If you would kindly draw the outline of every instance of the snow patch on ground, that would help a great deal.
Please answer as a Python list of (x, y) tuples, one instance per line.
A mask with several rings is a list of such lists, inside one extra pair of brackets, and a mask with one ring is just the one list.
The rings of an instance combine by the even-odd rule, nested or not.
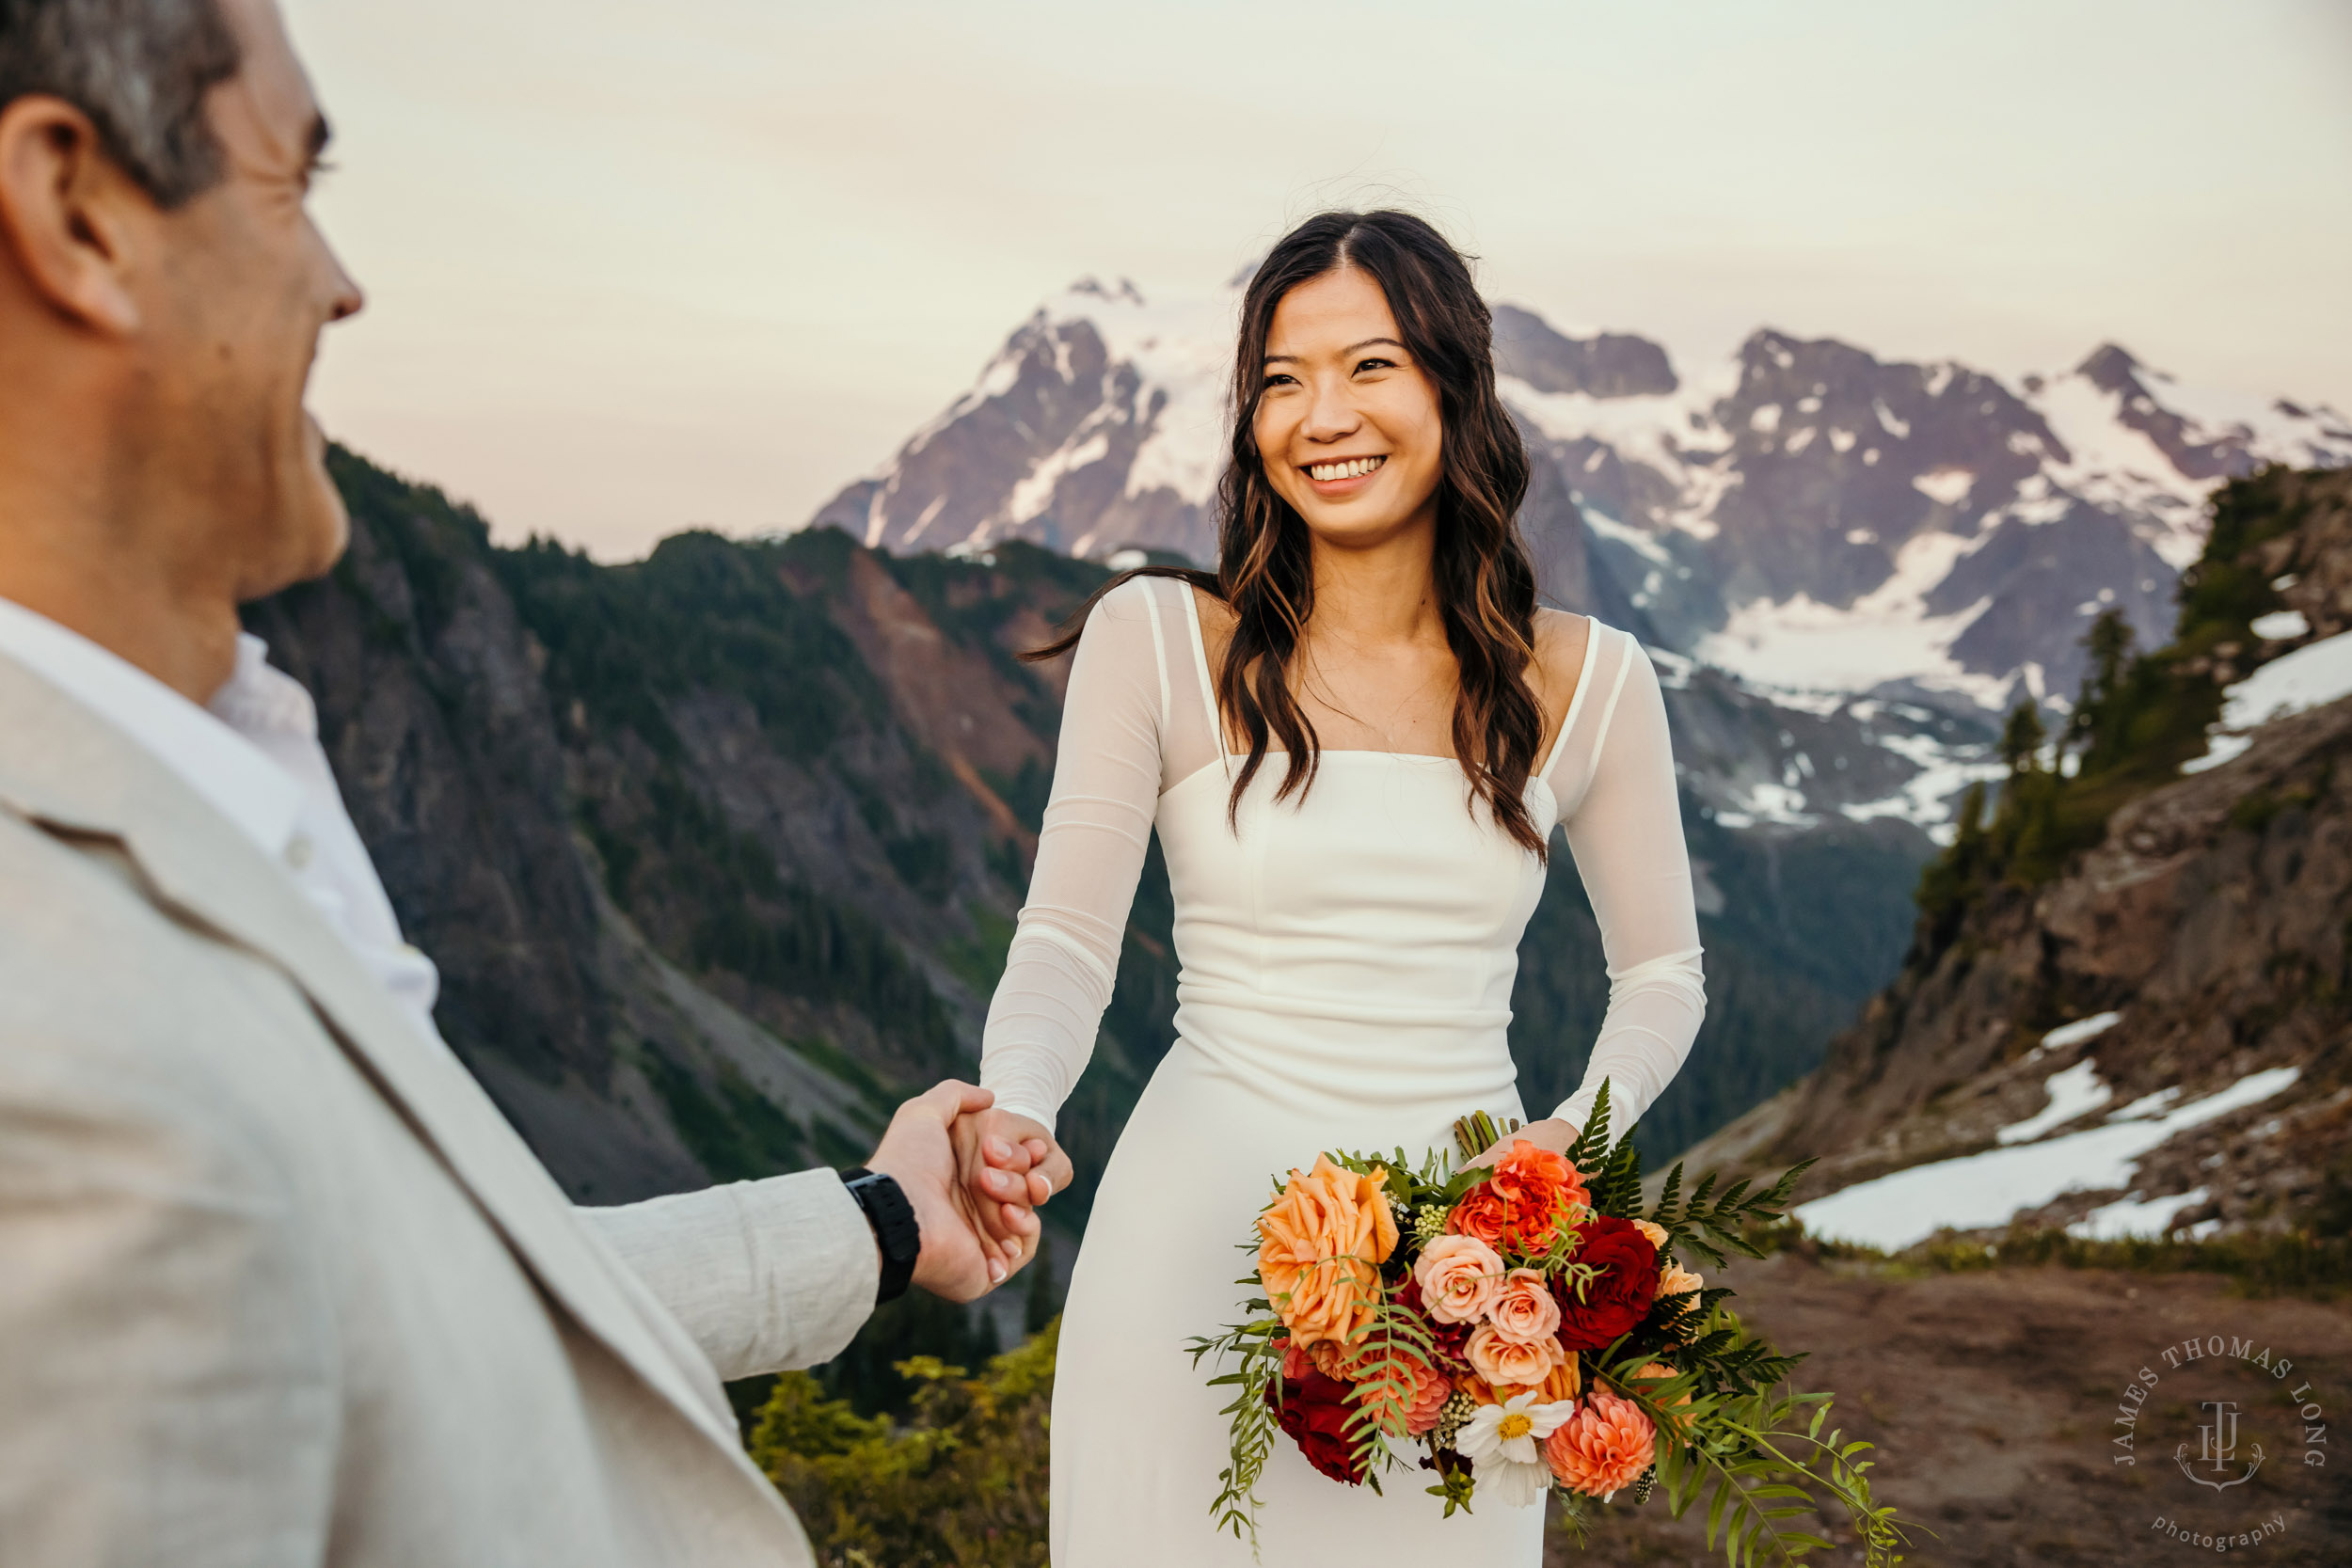
[(2030, 1142), (2106, 1104), (2112, 1099), (2113, 1089), (2099, 1079), (2095, 1059), (2088, 1057), (2047, 1077), (2044, 1086), (2048, 1099), (2045, 1108), (2027, 1119), (2001, 1128), (1996, 1133), (1996, 1142), (2004, 1146)]
[(1796, 1209), (1795, 1215), (1808, 1233), (1895, 1252), (1927, 1239), (1941, 1229), (1970, 1230), (2003, 1227), (2018, 1212), (2040, 1208), (2069, 1193), (2128, 1190), (2137, 1160), (2183, 1132), (2276, 1096), (2298, 1081), (2299, 1068), (2285, 1067), (2258, 1071), (2228, 1088), (2155, 1118), (2116, 1122), (2057, 1137), (1916, 1166), (1851, 1186)]
[(2352, 631), (2300, 647), (2261, 667), (2247, 679), (2225, 689), (2223, 711), (2209, 737), (2207, 753), (2182, 765), (2183, 773), (2197, 773), (2215, 768), (2243, 753), (2251, 744), (2249, 732), (2267, 722), (2352, 696)]
[(2107, 1011), (2052, 1029), (2045, 1034), (2036, 1049), (2035, 1055), (2052, 1050), (2066, 1050), (2098, 1037), (2113, 1027), (2121, 1021), (2121, 1012)]
[(2200, 1187), (2184, 1194), (2145, 1200), (2127, 1198), (2101, 1207), (2067, 1227), (2068, 1234), (2080, 1240), (2112, 1241), (2134, 1237), (2162, 1237), (2169, 1232), (2175, 1216), (2206, 1201), (2209, 1189)]

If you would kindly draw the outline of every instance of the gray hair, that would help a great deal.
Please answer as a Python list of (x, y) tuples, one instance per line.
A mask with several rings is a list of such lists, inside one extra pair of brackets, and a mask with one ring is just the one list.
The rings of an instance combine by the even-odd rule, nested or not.
[(205, 112), (210, 88), (237, 75), (242, 50), (215, 0), (0, 0), (0, 109), (26, 95), (46, 94), (65, 100), (89, 117), (107, 153), (162, 207), (177, 207), (211, 187), (224, 172), (224, 155)]

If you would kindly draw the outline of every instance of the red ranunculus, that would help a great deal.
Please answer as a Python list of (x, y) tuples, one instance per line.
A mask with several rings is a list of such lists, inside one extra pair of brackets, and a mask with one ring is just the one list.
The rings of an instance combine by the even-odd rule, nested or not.
[(1552, 1288), (1562, 1308), (1560, 1341), (1571, 1351), (1601, 1350), (1642, 1322), (1652, 1307), (1658, 1281), (1656, 1246), (1629, 1220), (1599, 1215), (1578, 1227), (1581, 1243), (1571, 1261), (1602, 1271), (1585, 1284), (1581, 1300), (1569, 1271), (1555, 1277)]
[[(1277, 1414), (1278, 1423), (1314, 1467), (1330, 1478), (1351, 1485), (1361, 1484), (1367, 1470), (1356, 1463), (1345, 1429), (1356, 1413), (1353, 1386), (1312, 1370), (1302, 1380), (1282, 1380)], [(1269, 1383), (1265, 1397), (1270, 1406), (1276, 1402), (1276, 1385)]]

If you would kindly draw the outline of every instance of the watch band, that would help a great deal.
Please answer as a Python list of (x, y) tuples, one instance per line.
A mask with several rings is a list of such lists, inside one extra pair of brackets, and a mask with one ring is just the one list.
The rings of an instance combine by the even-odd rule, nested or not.
[(919, 1224), (911, 1204), (894, 1178), (861, 1167), (843, 1168), (839, 1173), (848, 1192), (856, 1200), (873, 1230), (882, 1262), (876, 1302), (878, 1306), (902, 1295), (910, 1286), (921, 1245)]

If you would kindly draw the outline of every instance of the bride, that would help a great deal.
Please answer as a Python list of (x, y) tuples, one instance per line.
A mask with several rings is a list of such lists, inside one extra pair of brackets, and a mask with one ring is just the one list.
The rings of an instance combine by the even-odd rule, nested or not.
[[(1633, 637), (1586, 617), (1535, 609), (1534, 572), (1514, 523), (1530, 464), (1495, 385), (1488, 315), (1463, 260), (1427, 223), (1397, 212), (1316, 216), (1281, 240), (1254, 276), (1243, 303), (1216, 574), (1150, 569), (1115, 579), (1043, 657), (1075, 645), (1058, 757), (1028, 899), (986, 1023), (980, 1081), (997, 1096), (981, 1133), (1040, 1150), (1091, 1051), (1151, 832), (1159, 831), (1172, 885), (1180, 971), (1175, 1036), (1110, 1159), (1068, 1291), (1052, 1417), (1051, 1554), (1057, 1568), (1248, 1562), (1249, 1547), (1217, 1531), (1209, 1506), (1227, 1461), (1226, 1390), (1206, 1387), (1184, 1343), (1235, 1319), (1252, 1220), (1285, 1170), (1327, 1148), (1445, 1148), (1454, 1119), (1474, 1109), (1522, 1117), (1506, 1034), (1519, 937), (1545, 884), (1546, 839), (1562, 825), (1603, 934), (1612, 994), (1582, 1088), (1522, 1135), (1565, 1151), (1606, 1077), (1620, 1129), (1651, 1103), (1681, 1064), (1704, 1012), (1697, 931), (1664, 710), (1655, 673)], [(1539, 1562), (1544, 1510), (1489, 1505), (1446, 1521), (1424, 1475), (1391, 1474), (1385, 1496), (1339, 1486), (1279, 1442), (1259, 1486), (1263, 1560), (1291, 1565), (1440, 1546), (1492, 1565)]]

